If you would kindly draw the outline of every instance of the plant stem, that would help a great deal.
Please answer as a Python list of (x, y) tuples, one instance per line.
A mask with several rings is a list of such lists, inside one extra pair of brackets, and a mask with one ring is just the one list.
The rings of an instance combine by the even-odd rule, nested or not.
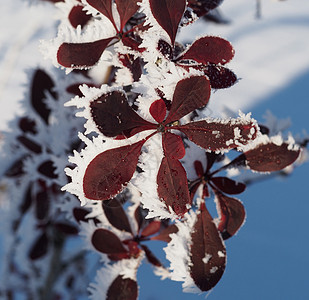
[(42, 300), (51, 300), (53, 296), (53, 287), (62, 270), (62, 265), (61, 261), (62, 253), (65, 241), (65, 239), (63, 235), (59, 235), (58, 231), (54, 230), (53, 235), (54, 236), (53, 243), (53, 252), (49, 267), (49, 272), (47, 276), (44, 284), (42, 288), (40, 289), (39, 294), (39, 299)]

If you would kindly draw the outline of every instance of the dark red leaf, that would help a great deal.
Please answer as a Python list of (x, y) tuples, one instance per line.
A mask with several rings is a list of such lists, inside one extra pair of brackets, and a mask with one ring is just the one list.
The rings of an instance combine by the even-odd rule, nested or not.
[(178, 231), (178, 227), (174, 224), (172, 224), (165, 228), (166, 229), (161, 230), (159, 234), (150, 238), (152, 240), (156, 240), (163, 241), (167, 242), (167, 243), (171, 241), (170, 234), (179, 232)]
[(221, 191), (225, 193), (233, 195), (242, 193), (246, 188), (246, 185), (240, 182), (235, 181), (226, 177), (212, 177), (211, 180), (212, 183)]
[(173, 59), (173, 49), (171, 45), (165, 41), (161, 39), (160, 39), (158, 43), (158, 47), (157, 48), (162, 55), (163, 53), (163, 56), (170, 60)]
[[(72, 94), (75, 95), (79, 95), (77, 96), (82, 97), (84, 96), (82, 92), (80, 91), (79, 87), (85, 83), (80, 82), (82, 83), (76, 83), (69, 85), (66, 89), (67, 92)], [(90, 87), (99, 87), (94, 84), (87, 82), (87, 86)]]
[(210, 95), (210, 89), (211, 91), (209, 80), (204, 76), (192, 76), (192, 77), (180, 80), (177, 84), (174, 93), (171, 108), (168, 116), (164, 123), (167, 124), (178, 120), (189, 113), (196, 109), (201, 108), (207, 105)]
[(219, 150), (236, 148), (239, 144), (247, 144), (251, 140), (255, 139), (257, 130), (256, 126), (249, 121), (247, 122), (235, 120), (231, 120), (225, 123), (222, 123), (215, 120), (212, 121), (206, 120), (202, 121), (192, 122), (181, 126), (177, 126), (177, 129), (181, 131), (193, 142), (203, 148), (208, 150), (215, 151)]
[(159, 197), (165, 202), (167, 209), (171, 207), (176, 214), (181, 217), (188, 211), (187, 205), (191, 203), (188, 187), (187, 178), (186, 173), (183, 167), (179, 161), (165, 156), (162, 160), (157, 176), (158, 192)]
[(96, 9), (100, 12), (105, 16), (114, 24), (114, 21), (112, 11), (112, 0), (86, 0), (87, 3)]
[(129, 256), (132, 257), (137, 258), (139, 255), (141, 251), (140, 247), (139, 249), (139, 244), (136, 242), (132, 240), (127, 240), (129, 241), (125, 242), (129, 249)]
[(189, 186), (190, 197), (191, 201), (192, 202), (197, 191), (199, 187), (202, 183), (201, 179), (200, 181), (193, 183), (192, 182)]
[(222, 0), (188, 0), (188, 7), (192, 8), (195, 14), (199, 17), (200, 17), (206, 14), (211, 10), (216, 8), (218, 6), (224, 1)]
[(107, 255), (109, 259), (109, 260), (114, 261), (118, 261), (124, 259), (128, 259), (132, 257), (130, 253), (128, 251), (127, 253), (123, 253), (111, 254), (107, 254)]
[[(139, 80), (142, 74), (141, 59), (138, 57), (135, 58), (134, 55), (126, 53), (127, 54), (118, 54), (120, 62), (127, 68), (129, 69), (132, 75), (134, 82)], [(125, 38), (126, 42), (128, 39), (129, 38)]]
[(30, 183), (24, 195), (24, 197), (22, 201), (22, 203), (19, 208), (21, 213), (24, 215), (28, 210), (31, 207), (33, 199), (32, 192), (32, 183)]
[[(141, 44), (141, 40), (138, 40), (128, 35), (123, 35), (122, 38), (122, 43), (126, 46), (132, 49), (133, 50), (138, 51), (140, 53), (144, 52), (146, 49), (147, 48), (139, 47)], [(127, 52), (126, 54), (122, 54), (124, 55), (128, 55)], [(140, 30), (140, 27), (139, 28)]]
[(110, 42), (115, 38), (111, 37), (112, 38), (102, 39), (94, 42), (80, 43), (63, 43), (59, 48), (57, 54), (57, 59), (59, 64), (65, 67), (70, 68), (85, 68), (94, 66), (99, 60), (103, 52), (107, 47)]
[(27, 117), (22, 117), (19, 122), (19, 128), (25, 133), (29, 133), (36, 134), (37, 132), (36, 124), (35, 121)]
[(40, 220), (44, 220), (48, 215), (49, 211), (50, 203), (49, 193), (45, 190), (43, 190), (41, 191), (36, 193), (35, 200), (35, 210), (36, 218)]
[(122, 243), (118, 237), (113, 233), (112, 232), (102, 228), (101, 228), (94, 230), (91, 241), (95, 249), (100, 252), (107, 254), (114, 254), (127, 253), (128, 251), (124, 247)]
[(162, 123), (164, 120), (166, 115), (166, 111), (167, 111), (165, 103), (163, 99), (159, 99), (152, 103), (149, 109), (149, 111), (151, 115), (158, 123)]
[(141, 245), (142, 248), (145, 252), (146, 257), (148, 261), (149, 262), (156, 267), (161, 267), (163, 266), (161, 262), (158, 259), (151, 251), (146, 245)]
[(49, 178), (54, 179), (58, 178), (58, 175), (56, 173), (56, 167), (55, 167), (53, 162), (49, 160), (48, 160), (39, 165), (38, 170), (39, 172)]
[(18, 136), (17, 139), (21, 144), (29, 150), (37, 154), (40, 154), (42, 151), (42, 147), (38, 144), (29, 138), (25, 136), (21, 135), (22, 136)]
[(206, 156), (206, 172), (204, 173), (208, 173), (209, 171), (217, 160), (219, 155), (214, 152), (205, 152)]
[(208, 186), (209, 185), (205, 184), (204, 183), (203, 190), (202, 198), (209, 198), (210, 196)]
[(128, 232), (132, 233), (131, 227), (127, 216), (120, 202), (116, 199), (113, 199), (105, 201), (102, 204), (103, 209), (106, 217), (110, 223), (112, 225), (116, 228), (122, 231), (122, 230)]
[(147, 237), (156, 233), (160, 230), (161, 224), (161, 222), (159, 221), (152, 221), (143, 229), (140, 235), (142, 237)]
[(191, 256), (190, 274), (194, 282), (201, 291), (207, 291), (213, 288), (218, 282), (224, 273), (226, 262), (226, 252), (225, 247), (216, 226), (203, 202), (201, 205), (201, 213), (197, 216), (197, 220), (192, 233)]
[(218, 230), (221, 232), (223, 239), (227, 239), (235, 234), (240, 228), (243, 224), (245, 220), (245, 210), (243, 204), (237, 199), (226, 196), (219, 192), (215, 191), (216, 196), (216, 200), (218, 204), (218, 209), (219, 209), (218, 213), (220, 218), (218, 226)]
[(268, 135), (270, 133), (270, 129), (266, 126), (259, 124), (260, 132), (263, 134)]
[(35, 260), (40, 258), (45, 255), (48, 251), (48, 249), (49, 241), (46, 233), (44, 231), (36, 240), (32, 246), (29, 252), (29, 255), (30, 259)]
[(298, 158), (300, 151), (290, 150), (288, 148), (289, 145), (285, 143), (279, 146), (273, 143), (269, 143), (267, 144), (258, 146), (258, 147), (252, 150), (248, 151), (244, 153), (247, 161), (247, 165), (253, 170), (261, 172), (270, 172), (277, 171), (281, 170), (294, 162)]
[(26, 155), (15, 161), (7, 170), (6, 169), (5, 176), (10, 177), (15, 177), (23, 175), (24, 173), (23, 166), (24, 168), (24, 161), (27, 156)]
[(140, 154), (141, 148), (145, 142), (145, 139), (134, 144), (108, 150), (98, 155), (91, 161), (86, 170), (83, 181), (83, 187), (85, 195), (87, 198), (95, 200), (107, 200), (113, 197), (119, 193), (130, 180), (135, 172), (138, 161), (138, 158)]
[(65, 234), (68, 235), (74, 235), (78, 234), (78, 229), (74, 226), (70, 224), (61, 222), (56, 222), (54, 225), (60, 232)]
[(156, 129), (157, 125), (149, 122), (140, 117), (128, 104), (126, 96), (122, 92), (118, 91), (114, 91), (103, 95), (90, 103), (91, 115), (95, 123), (98, 128), (105, 136), (112, 137), (122, 134), (128, 137), (132, 136), (138, 132), (148, 129)]
[(115, 0), (115, 1), (117, 5), (117, 9), (119, 13), (121, 22), (120, 27), (120, 31), (122, 31), (124, 27), (127, 22), (137, 11), (139, 7), (136, 3), (140, 1), (138, 0)]
[(178, 135), (169, 132), (165, 132), (162, 138), (163, 147), (165, 155), (173, 159), (180, 159), (184, 157), (185, 153), (185, 148), (181, 137)]
[(145, 219), (144, 218), (143, 214), (142, 213), (142, 208), (139, 206), (138, 206), (135, 211), (134, 215), (137, 225), (138, 229), (137, 231), (139, 232), (143, 224)]
[(233, 58), (234, 54), (234, 50), (232, 46), (228, 41), (218, 37), (210, 36), (200, 38), (194, 42), (186, 52), (182, 55), (176, 60), (193, 60), (199, 63), (206, 65), (210, 63), (215, 64), (225, 64), (229, 62)]
[(84, 27), (91, 18), (91, 16), (90, 14), (86, 14), (86, 11), (83, 10), (84, 6), (80, 5), (75, 5), (71, 10), (69, 14), (68, 18), (71, 24), (74, 28), (77, 28), (78, 25), (81, 25), (81, 27)]
[(83, 222), (87, 222), (88, 219), (86, 217), (89, 213), (89, 211), (83, 208), (77, 207), (76, 206), (73, 210), (73, 215), (76, 221), (78, 222), (83, 221)]
[(210, 65), (207, 66), (207, 67), (203, 69), (204, 72), (208, 77), (210, 81), (211, 87), (214, 89), (219, 89), (228, 88), (235, 84), (237, 80), (237, 76), (230, 70), (229, 69), (222, 66)]
[(196, 173), (198, 177), (203, 177), (205, 172), (202, 164), (200, 161), (196, 160), (195, 162), (194, 160), (194, 166)]
[(48, 121), (50, 113), (50, 109), (49, 109), (44, 101), (45, 98), (46, 100), (46, 94), (50, 94), (54, 99), (57, 99), (57, 94), (54, 90), (54, 83), (47, 73), (39, 69), (35, 72), (35, 73), (33, 77), (31, 91), (31, 103), (34, 109), (45, 122), (46, 123), (48, 123)]
[(186, 0), (149, 0), (150, 6), (153, 15), (162, 28), (167, 32), (171, 40), (171, 43), (174, 44), (179, 24), (182, 18), (186, 5)]
[(120, 274), (112, 283), (108, 289), (107, 292), (106, 300), (137, 300), (138, 294), (138, 288), (137, 283), (136, 281), (129, 278), (123, 278)]

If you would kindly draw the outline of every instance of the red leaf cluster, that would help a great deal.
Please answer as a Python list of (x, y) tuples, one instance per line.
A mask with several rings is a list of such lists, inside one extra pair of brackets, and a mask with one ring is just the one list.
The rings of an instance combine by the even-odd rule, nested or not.
[[(234, 148), (240, 143), (244, 144), (256, 137), (251, 131), (257, 132), (254, 123), (242, 121), (232, 121), (223, 123), (217, 120), (206, 120), (194, 122), (183, 125), (178, 125), (180, 119), (196, 109), (206, 106), (210, 96), (210, 88), (209, 81), (203, 76), (194, 76), (180, 80), (176, 85), (168, 115), (164, 101), (161, 99), (154, 101), (150, 108), (150, 113), (157, 123), (152, 123), (141, 118), (128, 103), (125, 95), (121, 92), (115, 91), (111, 93), (104, 94), (90, 103), (92, 118), (100, 132), (109, 137), (125, 136), (130, 137), (141, 131), (152, 130), (145, 139), (130, 145), (105, 151), (94, 158), (87, 167), (84, 177), (83, 184), (85, 197), (96, 200), (106, 200), (118, 194), (131, 179), (135, 171), (143, 144), (155, 134), (162, 134), (162, 147), (164, 155), (157, 177), (158, 189), (158, 195), (165, 204), (167, 209), (171, 208), (179, 216), (183, 216), (191, 203), (187, 182), (186, 172), (179, 161), (185, 154), (185, 148), (181, 137), (170, 130), (177, 130), (183, 133), (196, 144), (206, 149), (214, 151)], [(235, 137), (235, 129), (241, 131), (239, 137)]]

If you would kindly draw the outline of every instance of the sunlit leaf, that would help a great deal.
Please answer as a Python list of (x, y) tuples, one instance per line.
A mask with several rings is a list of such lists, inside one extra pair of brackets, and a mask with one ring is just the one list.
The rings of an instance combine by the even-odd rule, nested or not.
[(112, 0), (86, 0), (87, 3), (96, 9), (109, 19), (113, 24), (114, 22), (112, 11)]
[(235, 234), (243, 224), (245, 220), (245, 210), (243, 205), (238, 199), (232, 198), (222, 194), (218, 191), (215, 191), (216, 196), (216, 200), (218, 204), (219, 221), (218, 228), (222, 235), (223, 239), (227, 239)]
[(135, 280), (128, 278), (124, 278), (120, 275), (116, 277), (116, 278), (112, 283), (108, 289), (107, 292), (106, 300), (136, 300), (138, 296), (138, 288), (137, 283)]
[(91, 115), (97, 127), (105, 136), (112, 137), (122, 134), (128, 137), (140, 131), (147, 129), (156, 129), (156, 125), (149, 122), (140, 117), (129, 105), (126, 98), (125, 94), (120, 91), (114, 91), (103, 95), (98, 98), (90, 103)]
[(215, 64), (226, 64), (232, 59), (234, 55), (234, 51), (232, 45), (228, 41), (218, 37), (211, 36), (207, 36), (198, 39), (194, 42), (186, 52), (182, 55), (176, 60), (181, 60), (186, 59), (195, 61), (206, 65), (210, 63)]
[(201, 291), (208, 291), (216, 285), (224, 273), (226, 262), (226, 252), (225, 247), (217, 229), (204, 203), (201, 203), (201, 213), (197, 216), (197, 220), (191, 235), (192, 240), (191, 249), (191, 265), (189, 265), (191, 276), (194, 282)]
[(127, 253), (128, 251), (124, 247), (122, 243), (118, 237), (112, 232), (108, 230), (101, 228), (95, 230), (92, 236), (91, 241), (95, 249), (99, 251), (100, 252), (107, 254), (112, 254)]
[(205, 172), (202, 164), (200, 161), (196, 160), (195, 162), (194, 160), (194, 165), (195, 171), (198, 177), (203, 177)]
[(121, 22), (120, 29), (121, 32), (127, 22), (137, 11), (139, 7), (136, 3), (140, 1), (138, 0), (115, 0), (115, 1), (117, 5), (117, 9), (119, 13)]
[(224, 123), (215, 121), (205, 121), (200, 121), (192, 122), (182, 126), (178, 126), (177, 129), (181, 131), (193, 142), (203, 148), (208, 150), (215, 151), (219, 150), (235, 148), (240, 144), (247, 144), (249, 141), (254, 139), (256, 135), (257, 129), (253, 123), (249, 122), (239, 121), (229, 121)]
[(181, 137), (178, 135), (169, 132), (165, 132), (162, 138), (163, 147), (165, 155), (173, 159), (180, 159), (184, 157), (185, 153), (185, 148)]
[(267, 144), (258, 146), (258, 147), (252, 150), (248, 151), (244, 153), (247, 161), (247, 165), (253, 170), (261, 172), (270, 172), (277, 171), (281, 170), (294, 162), (298, 158), (300, 151), (289, 150), (289, 145), (285, 143), (279, 146), (273, 143), (269, 143)]
[(94, 66), (99, 60), (103, 52), (107, 47), (110, 42), (115, 38), (111, 37), (112, 38), (102, 39), (94, 42), (78, 43), (63, 43), (59, 48), (57, 54), (57, 59), (59, 64), (65, 67), (70, 68), (86, 68)]
[(151, 115), (158, 123), (162, 123), (164, 121), (166, 114), (166, 107), (165, 103), (163, 99), (159, 99), (152, 103), (149, 109), (149, 111)]
[(171, 40), (171, 43), (174, 44), (175, 38), (177, 33), (178, 27), (182, 17), (185, 10), (186, 2), (185, 0), (149, 0), (151, 10), (154, 17), (160, 25), (168, 34)]
[(158, 192), (159, 197), (165, 202), (167, 208), (171, 207), (176, 214), (181, 217), (188, 211), (187, 205), (191, 203), (188, 187), (186, 172), (181, 164), (178, 160), (168, 158), (166, 155), (162, 160), (157, 176)]
[(204, 76), (192, 76), (192, 77), (180, 80), (177, 84), (174, 93), (171, 108), (167, 118), (165, 121), (166, 125), (171, 122), (176, 121), (196, 109), (201, 108), (207, 105), (210, 95), (210, 84), (208, 79)]
[(76, 29), (79, 24), (82, 27), (84, 27), (91, 18), (91, 16), (90, 14), (86, 14), (86, 11), (83, 10), (84, 6), (80, 5), (75, 5), (71, 10), (68, 16), (68, 18), (72, 26)]
[(95, 200), (107, 200), (113, 197), (119, 193), (130, 180), (135, 172), (141, 148), (146, 141), (142, 140), (134, 144), (108, 150), (98, 155), (91, 161), (86, 170), (83, 181), (83, 187), (85, 195), (87, 198)]

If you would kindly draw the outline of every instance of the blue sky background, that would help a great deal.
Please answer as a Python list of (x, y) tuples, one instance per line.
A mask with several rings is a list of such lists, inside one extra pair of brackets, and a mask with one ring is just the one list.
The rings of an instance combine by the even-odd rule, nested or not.
[[(309, 208), (309, 164), (305, 163), (294, 170), (292, 174), (286, 178), (269, 179), (250, 185), (243, 194), (239, 195), (246, 209), (247, 220), (236, 236), (226, 241), (227, 253), (227, 267), (224, 275), (216, 287), (212, 290), (207, 299), (212, 300), (234, 299), (241, 300), (304, 300), (308, 299), (309, 289), (309, 278), (308, 274), (309, 264), (309, 234), (308, 230)], [(309, 110), (309, 68), (307, 73), (302, 74), (280, 90), (270, 95), (263, 102), (252, 109), (253, 116), (260, 121), (266, 110), (271, 110), (277, 117), (284, 118), (290, 117), (292, 122), (291, 132), (296, 133), (309, 128), (308, 114)], [(139, 282), (141, 286), (140, 295), (142, 300), (177, 299), (189, 300), (204, 299), (205, 295), (184, 294), (181, 290), (181, 284), (167, 280), (161, 281), (152, 275), (151, 266), (143, 266), (139, 272)], [(153, 241), (149, 246), (154, 246)]]

